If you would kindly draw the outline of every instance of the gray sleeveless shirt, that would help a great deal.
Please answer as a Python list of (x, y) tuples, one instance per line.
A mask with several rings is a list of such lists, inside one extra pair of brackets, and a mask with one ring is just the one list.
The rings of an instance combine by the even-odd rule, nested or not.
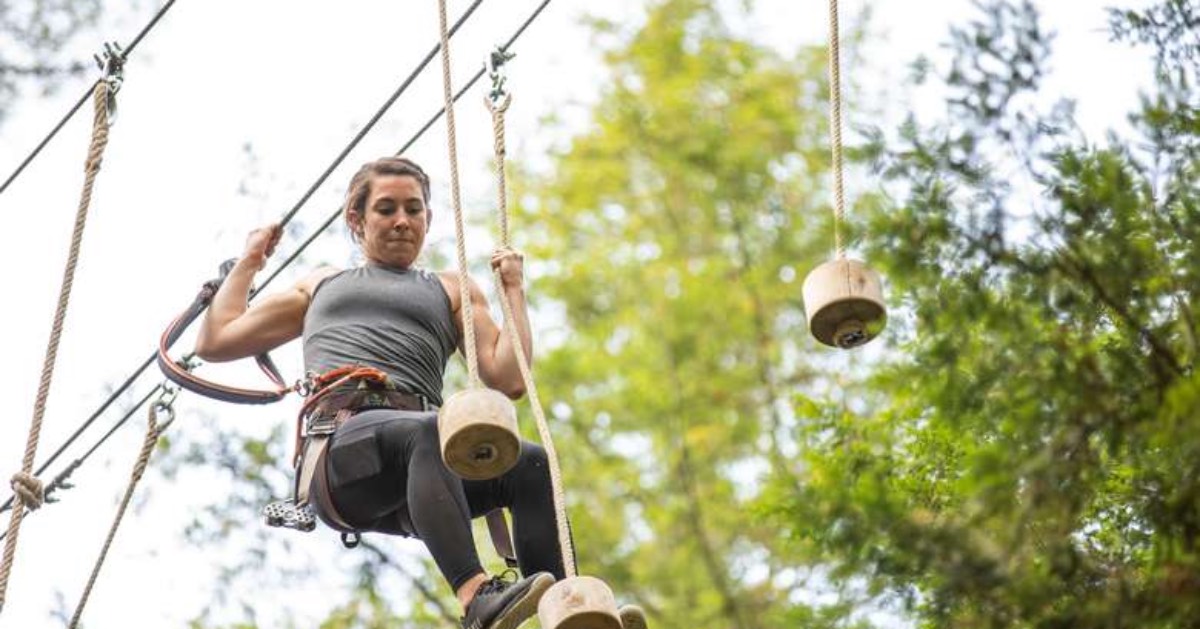
[(303, 352), (306, 372), (321, 373), (344, 365), (365, 365), (384, 370), (401, 390), (426, 396), (433, 404), (442, 405), (442, 381), (446, 363), (457, 347), (458, 332), (453, 322), (450, 300), (437, 276), (429, 271), (417, 269), (397, 270), (372, 264), (342, 271), (322, 281), (316, 288), (305, 317), (303, 329)]

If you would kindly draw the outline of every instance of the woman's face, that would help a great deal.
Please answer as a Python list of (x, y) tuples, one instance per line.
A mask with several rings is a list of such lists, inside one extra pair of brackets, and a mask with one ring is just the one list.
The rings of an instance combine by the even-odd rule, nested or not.
[(371, 179), (369, 196), (362, 214), (350, 213), (351, 228), (356, 232), (365, 256), (369, 262), (396, 268), (406, 269), (413, 265), (421, 250), (428, 227), (430, 215), (424, 199), (421, 184), (416, 178), (408, 175), (376, 175)]

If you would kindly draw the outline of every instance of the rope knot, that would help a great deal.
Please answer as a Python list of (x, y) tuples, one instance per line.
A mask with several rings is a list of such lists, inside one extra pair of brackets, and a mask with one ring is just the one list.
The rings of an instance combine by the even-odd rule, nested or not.
[(24, 506), (31, 510), (35, 510), (41, 507), (44, 502), (44, 485), (41, 480), (26, 472), (18, 472), (12, 476), (10, 483), (14, 492), (19, 496)]

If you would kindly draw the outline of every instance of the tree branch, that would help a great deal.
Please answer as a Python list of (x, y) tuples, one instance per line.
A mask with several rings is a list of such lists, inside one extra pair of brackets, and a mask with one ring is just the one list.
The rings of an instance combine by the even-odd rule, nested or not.
[(69, 74), (77, 74), (88, 70), (88, 65), (78, 62), (63, 66), (56, 66), (39, 64), (31, 65), (15, 65), (0, 61), (0, 77), (9, 74), (24, 78), (29, 77), (44, 78)]
[(737, 270), (738, 278), (749, 293), (752, 305), (752, 318), (756, 337), (755, 354), (755, 361), (761, 383), (767, 394), (770, 441), (769, 457), (777, 472), (799, 490), (799, 483), (780, 447), (778, 436), (783, 426), (783, 420), (775, 403), (781, 399), (776, 382), (777, 378), (771, 363), (764, 355), (774, 340), (766, 323), (765, 308), (762, 297), (755, 282), (748, 272), (753, 263), (746, 242), (744, 226), (735, 212), (731, 220), (734, 228), (740, 261)]
[(392, 559), (390, 555), (378, 546), (365, 539), (360, 539), (361, 547), (371, 552), (381, 564), (394, 569), (408, 579), (411, 583), (431, 605), (437, 609), (441, 617), (451, 624), (457, 626), (459, 618), (448, 609), (440, 598), (422, 581), (397, 562)]
[(1150, 345), (1152, 352), (1178, 376), (1184, 375), (1184, 370), (1172, 352), (1146, 327), (1141, 325), (1125, 305), (1118, 302), (1110, 296), (1089, 266), (1083, 263), (1077, 251), (1068, 244), (1066, 248), (1074, 257), (1068, 257), (1064, 256), (1059, 259), (1075, 268), (1068, 268), (1064, 265), (1059, 265), (1061, 269), (1069, 274), (1073, 274), (1091, 288), (1097, 298), (1111, 310), (1118, 315), (1119, 319), (1143, 338)]
[[(757, 625), (749, 621), (728, 578), (723, 561), (718, 558), (704, 522), (704, 512), (697, 493), (690, 460), (690, 449), (687, 443), (687, 416), (679, 400), (679, 395), (674, 395), (673, 400), (675, 414), (680, 420), (681, 425), (677, 436), (680, 450), (680, 459), (676, 469), (678, 478), (684, 490), (689, 517), (688, 522), (698, 542), (702, 560), (716, 589), (721, 597), (723, 610), (728, 619), (739, 629), (756, 629)], [(670, 376), (673, 381), (672, 391), (678, 392), (683, 391), (683, 383), (678, 380), (678, 367), (673, 347), (667, 341), (667, 354), (670, 361)]]

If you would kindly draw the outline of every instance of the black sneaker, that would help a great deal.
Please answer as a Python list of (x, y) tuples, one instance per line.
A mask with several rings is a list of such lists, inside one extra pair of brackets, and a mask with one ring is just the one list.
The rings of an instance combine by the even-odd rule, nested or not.
[(515, 582), (507, 580), (506, 575), (515, 579), (515, 573), (507, 570), (504, 575), (496, 576), (480, 585), (474, 597), (468, 605), (462, 621), (462, 629), (515, 629), (523, 622), (536, 613), (540, 598), (556, 579), (548, 572), (540, 572)]

